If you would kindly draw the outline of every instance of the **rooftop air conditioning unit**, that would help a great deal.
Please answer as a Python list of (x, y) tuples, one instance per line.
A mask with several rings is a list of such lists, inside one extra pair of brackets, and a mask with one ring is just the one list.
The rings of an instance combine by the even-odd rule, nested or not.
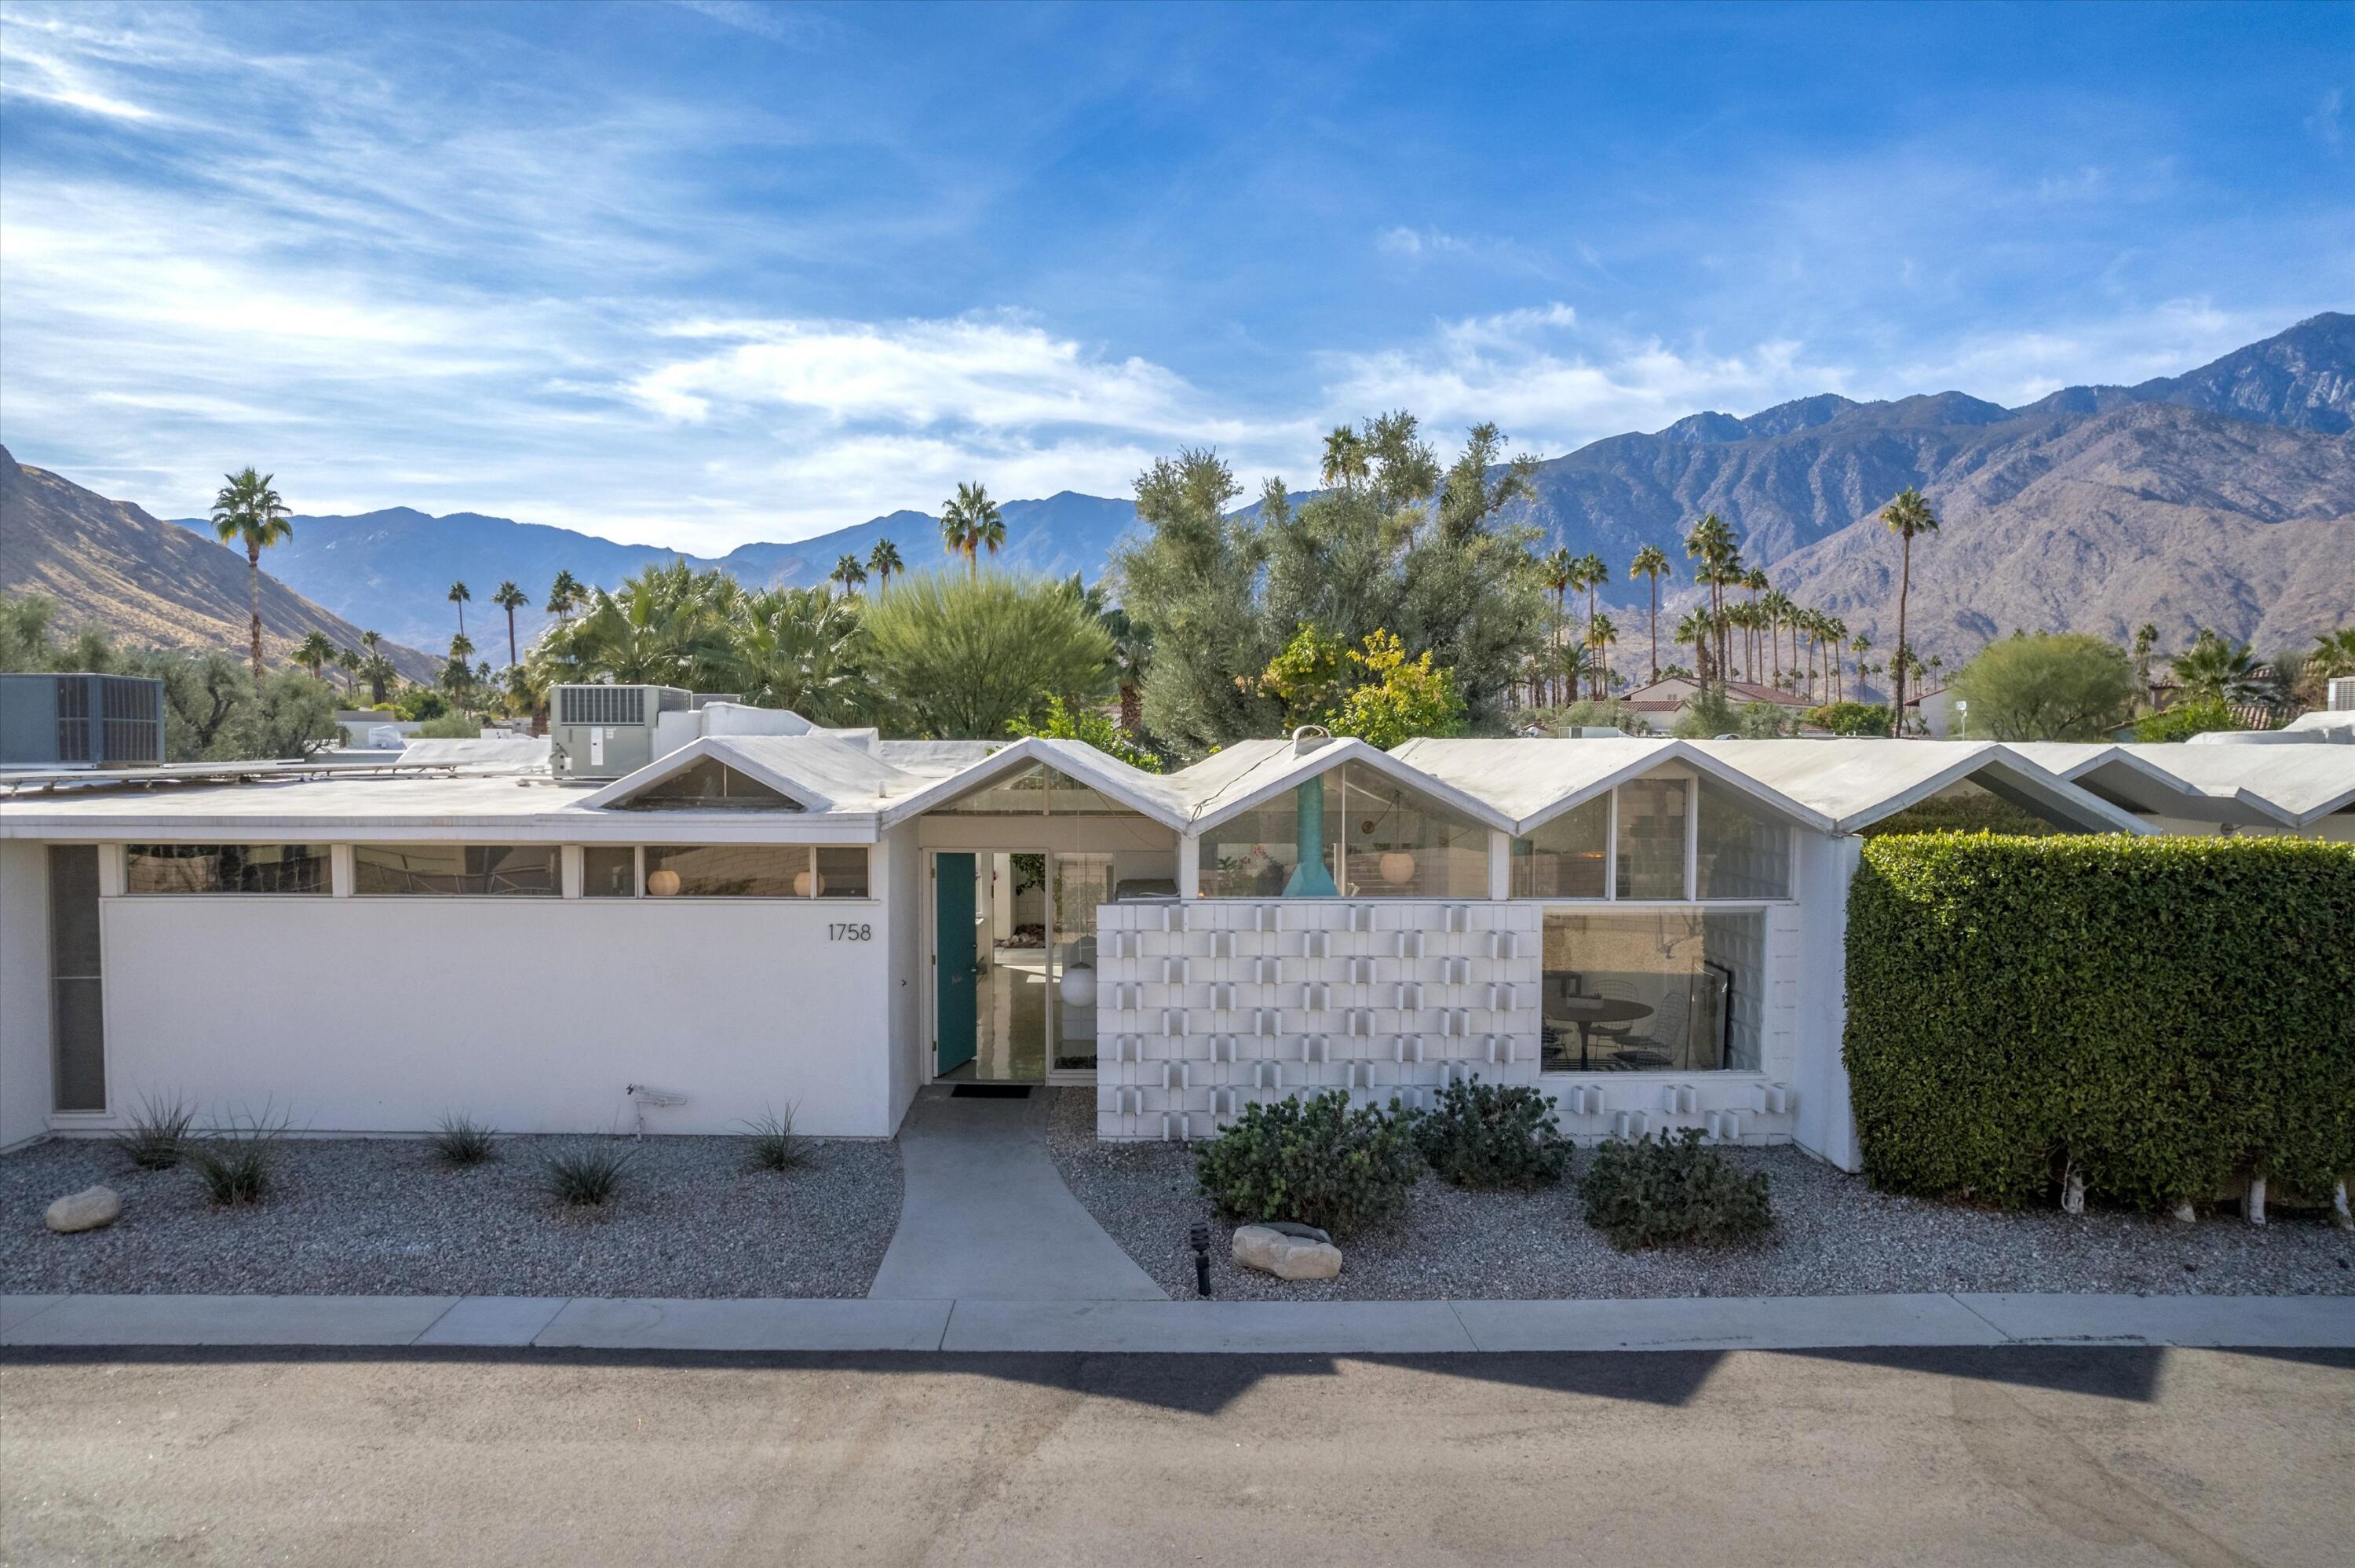
[(2328, 711), (2335, 713), (2355, 713), (2355, 676), (2333, 677), (2329, 682), (2328, 700)]
[(156, 679), (83, 673), (13, 673), (0, 676), (0, 767), (112, 768), (157, 765), (165, 761), (164, 683)]
[(655, 685), (557, 684), (551, 693), (551, 759), (553, 775), (559, 779), (607, 779), (621, 778), (655, 760), (656, 720), (663, 712), (691, 712), (695, 695), (682, 689)]

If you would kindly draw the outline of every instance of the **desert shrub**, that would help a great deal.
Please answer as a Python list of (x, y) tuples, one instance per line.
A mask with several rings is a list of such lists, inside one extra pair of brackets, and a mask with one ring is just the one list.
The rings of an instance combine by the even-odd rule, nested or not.
[(809, 1157), (806, 1140), (794, 1131), (795, 1107), (790, 1103), (782, 1114), (773, 1110), (747, 1122), (750, 1166), (755, 1171), (782, 1172), (805, 1165)]
[(2092, 1196), (2153, 1211), (2208, 1198), (2243, 1171), (2264, 1172), (2301, 1192), (2326, 1193), (2355, 1167), (2355, 845), (2275, 838), (2074, 837), (2013, 839), (1948, 835), (1868, 839), (1849, 895), (1845, 1054), (1866, 1176), (1881, 1190), (2017, 1205), (2048, 1199), (2074, 1170)]
[(1484, 1085), (1476, 1080), (1443, 1088), (1434, 1107), (1413, 1120), (1413, 1132), (1419, 1150), (1434, 1173), (1451, 1184), (1466, 1188), (1530, 1190), (1560, 1182), (1570, 1169), (1572, 1150), (1555, 1124), (1553, 1099), (1527, 1086)]
[(469, 1167), (496, 1160), (498, 1153), (494, 1129), (462, 1113), (443, 1116), (428, 1144), (437, 1161), (453, 1167)]
[(1199, 1188), (1228, 1218), (1247, 1221), (1279, 1220), (1308, 1224), (1338, 1234), (1383, 1224), (1402, 1213), (1421, 1169), (1410, 1115), (1394, 1099), (1387, 1111), (1370, 1104), (1352, 1109), (1346, 1091), (1332, 1090), (1305, 1100), (1297, 1096), (1246, 1106), (1240, 1120), (1198, 1152), (1196, 1170)]
[(190, 1144), (183, 1157), (195, 1171), (215, 1206), (259, 1203), (272, 1186), (275, 1160), (289, 1127), (289, 1118), (266, 1107), (260, 1114), (232, 1112), (218, 1133)]
[(1582, 1183), (1587, 1223), (1603, 1232), (1623, 1251), (1663, 1245), (1720, 1245), (1748, 1240), (1764, 1234), (1773, 1225), (1767, 1179), (1763, 1173), (1742, 1173), (1726, 1162), (1721, 1150), (1703, 1145), (1700, 1131), (1688, 1128), (1679, 1135), (1605, 1141), (1595, 1150)]
[(1889, 733), (1891, 721), (1889, 706), (1884, 704), (1868, 704), (1852, 701), (1842, 701), (1816, 706), (1804, 715), (1806, 722), (1841, 736), (1886, 736)]
[(168, 1099), (143, 1095), (139, 1109), (131, 1117), (129, 1126), (116, 1137), (117, 1144), (137, 1170), (165, 1171), (180, 1163), (186, 1153), (194, 1111), (176, 1096)]
[(618, 1192), (624, 1172), (634, 1158), (636, 1148), (616, 1140), (585, 1140), (559, 1147), (544, 1157), (540, 1177), (541, 1189), (558, 1202), (573, 1206), (602, 1206)]

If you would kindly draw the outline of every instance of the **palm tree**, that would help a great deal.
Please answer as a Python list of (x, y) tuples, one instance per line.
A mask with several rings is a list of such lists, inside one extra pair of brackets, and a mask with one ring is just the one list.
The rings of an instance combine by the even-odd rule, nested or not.
[(1825, 630), (1830, 660), (1831, 682), (1831, 700), (1836, 703), (1844, 700), (1845, 662), (1840, 656), (1849, 632), (1844, 621), (1837, 618), (1826, 617)]
[(1695, 679), (1704, 685), (1713, 683), (1710, 643), (1713, 630), (1713, 622), (1706, 608), (1697, 608), (1685, 614), (1676, 628), (1675, 640), (1678, 644), (1691, 644), (1695, 652)]
[(354, 673), (370, 683), (372, 704), (383, 704), (388, 686), (397, 674), (397, 670), (380, 651), (382, 633), (371, 630), (363, 631), (360, 640), (363, 661)]
[(1006, 538), (1002, 515), (981, 484), (959, 483), (955, 496), (944, 503), (940, 526), (947, 553), (964, 556), (970, 575), (977, 570), (977, 554), (985, 546), (993, 556)]
[(462, 637), (464, 631), (464, 604), (471, 600), (471, 591), (465, 583), (462, 580), (453, 582), (447, 594), (448, 600), (458, 606), (459, 624), (459, 632)]
[[(1772, 587), (1763, 567), (1753, 567), (1744, 573), (1740, 585), (1751, 593), (1750, 603), (1754, 611), (1761, 597)], [(1745, 629), (1754, 634), (1745, 648), (1745, 666), (1748, 678), (1755, 682), (1755, 632), (1763, 623), (1754, 614)]]
[(556, 576), (545, 608), (547, 612), (555, 616), (561, 621), (567, 620), (571, 613), (587, 597), (586, 589), (568, 569), (560, 569)]
[(1658, 578), (1671, 574), (1671, 564), (1666, 555), (1656, 545), (1646, 544), (1638, 550), (1629, 568), (1630, 578), (1640, 577), (1649, 579), (1650, 598), (1650, 681), (1656, 683), (1660, 677), (1657, 653)]
[(1685, 541), (1688, 556), (1701, 562), (1695, 579), (1707, 585), (1710, 595), (1710, 622), (1718, 639), (1715, 680), (1721, 686), (1724, 678), (1724, 632), (1722, 588), (1739, 567), (1739, 555), (1732, 530), (1713, 511), (1698, 521)]
[(847, 553), (839, 557), (827, 580), (840, 584), (846, 596), (867, 580), (867, 569), (857, 555)]
[(867, 564), (876, 578), (879, 591), (888, 587), (891, 576), (905, 569), (903, 561), (894, 543), (888, 538), (879, 540), (870, 551)]
[(1320, 481), (1328, 489), (1352, 491), (1370, 474), (1370, 456), (1366, 440), (1355, 429), (1344, 426), (1336, 428), (1327, 436), (1320, 469)]
[(2147, 701), (2150, 683), (2150, 668), (2158, 632), (2155, 623), (2146, 622), (2134, 631), (2131, 651), (2138, 683)]
[(1577, 564), (1565, 546), (1558, 545), (1539, 562), (1540, 579), (1544, 588), (1554, 595), (1556, 603), (1552, 639), (1558, 642), (1566, 622), (1566, 595), (1577, 582), (1579, 572)]
[(1609, 649), (1618, 639), (1618, 630), (1607, 616), (1597, 614), (1590, 619), (1585, 636), (1586, 644), (1593, 652), (1593, 694), (1599, 702), (1606, 697), (1610, 682)]
[(2234, 644), (2205, 629), (2198, 633), (2190, 649), (2170, 661), (2176, 682), (2187, 695), (2211, 698), (2231, 704), (2257, 700), (2264, 684), (2249, 643)]
[(463, 631), (453, 637), (450, 645), (449, 657), (453, 662), (462, 662), (471, 657), (476, 651), (474, 646)]
[(261, 551), (292, 537), (289, 510), (272, 486), (274, 475), (261, 475), (250, 465), (237, 473), (223, 476), (228, 482), (218, 493), (209, 517), (221, 542), (241, 541), (247, 552), (250, 572), (250, 654), (252, 672), (258, 681), (263, 670), (259, 565)]
[(518, 662), (515, 620), (515, 610), (527, 604), (527, 598), (513, 580), (502, 582), (493, 596), (492, 602), (503, 609), (506, 613), (510, 644), (510, 669)]
[(321, 630), (313, 630), (294, 651), (293, 657), (296, 662), (309, 669), (314, 679), (324, 679), (324, 665), (336, 657), (336, 650), (332, 641)]
[(1113, 607), (1103, 611), (1097, 619), (1113, 639), (1113, 661), (1120, 707), (1120, 728), (1133, 737), (1142, 734), (1141, 685), (1151, 665), (1154, 637), (1150, 626), (1132, 620), (1124, 608)]
[(1596, 590), (1610, 580), (1608, 566), (1599, 555), (1591, 552), (1580, 558), (1576, 564), (1579, 570), (1581, 583), (1589, 596), (1589, 624), (1593, 621), (1599, 608), (1596, 601)]
[(1905, 698), (1906, 673), (1912, 655), (1907, 644), (1907, 601), (1910, 591), (1910, 554), (1912, 542), (1917, 535), (1935, 533), (1940, 523), (1918, 489), (1910, 487), (1899, 493), (1881, 512), (1881, 520), (1903, 541), (1902, 560), (1897, 645), (1891, 662), (1893, 673), (1892, 735), (1902, 734)]
[(1869, 672), (1869, 667), (1865, 662), (1865, 656), (1874, 644), (1868, 635), (1859, 632), (1849, 644), (1851, 651), (1857, 655), (1857, 669), (1859, 680), (1859, 701), (1862, 701), (1867, 694), (1865, 678)]

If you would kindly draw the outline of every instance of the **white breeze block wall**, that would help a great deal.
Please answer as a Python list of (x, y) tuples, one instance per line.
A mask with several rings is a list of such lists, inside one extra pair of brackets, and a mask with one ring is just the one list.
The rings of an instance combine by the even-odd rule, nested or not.
[(1342, 1087), (1357, 1100), (1426, 1105), (1440, 1084), (1476, 1074), (1487, 1082), (1537, 1083), (1541, 908), (1529, 903), (1315, 900), (1283, 902), (1210, 901), (1104, 905), (1098, 909), (1098, 1130), (1104, 1139), (1214, 1137), (1250, 1102)]

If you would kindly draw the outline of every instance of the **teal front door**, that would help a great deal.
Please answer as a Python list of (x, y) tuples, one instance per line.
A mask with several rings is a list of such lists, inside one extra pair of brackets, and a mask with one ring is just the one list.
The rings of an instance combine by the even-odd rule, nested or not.
[(974, 1061), (977, 1049), (975, 856), (971, 853), (935, 853), (933, 863), (935, 912), (935, 1029), (936, 1075), (943, 1075)]

